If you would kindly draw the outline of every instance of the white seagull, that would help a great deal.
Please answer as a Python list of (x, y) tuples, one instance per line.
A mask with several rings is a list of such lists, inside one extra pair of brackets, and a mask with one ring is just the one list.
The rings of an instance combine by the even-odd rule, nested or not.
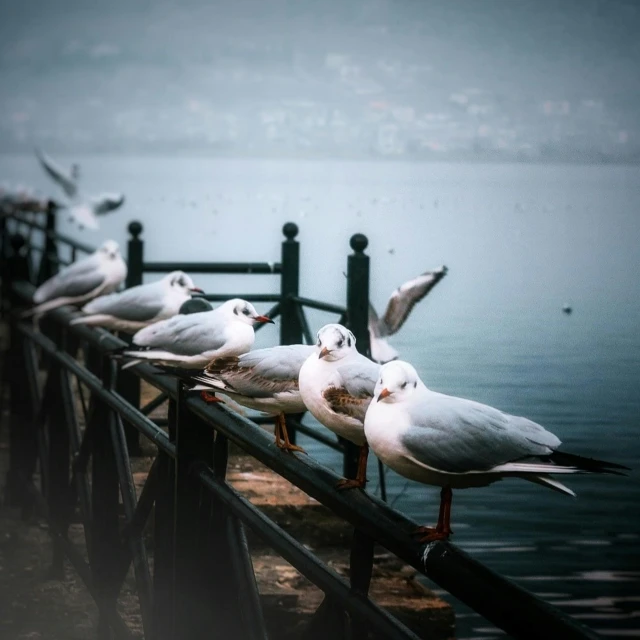
[(339, 488), (365, 487), (366, 481), (366, 467), (368, 452), (363, 426), (366, 410), (372, 398), (380, 366), (359, 353), (355, 348), (356, 341), (352, 332), (338, 324), (327, 324), (318, 331), (315, 351), (300, 368), (299, 387), (303, 402), (316, 419), (336, 434), (360, 446), (360, 454), (356, 479), (344, 479), (338, 484)]
[(80, 169), (78, 164), (72, 164), (70, 170), (67, 172), (41, 151), (37, 149), (36, 154), (44, 170), (62, 189), (68, 200), (66, 207), (69, 212), (69, 220), (78, 224), (81, 229), (85, 227), (92, 230), (99, 230), (98, 216), (108, 213), (117, 209), (124, 203), (124, 194), (114, 194), (108, 193), (95, 197), (83, 197), (79, 188)]
[(161, 320), (142, 329), (133, 336), (133, 344), (113, 353), (117, 357), (130, 357), (136, 360), (124, 366), (131, 366), (145, 359), (156, 364), (181, 368), (202, 369), (213, 359), (239, 355), (250, 350), (255, 340), (254, 325), (264, 322), (274, 323), (268, 316), (259, 315), (251, 303), (237, 298), (228, 301), (213, 310), (176, 316), (166, 320)]
[(451, 533), (450, 520), (452, 489), (484, 486), (508, 477), (519, 477), (572, 496), (574, 492), (549, 474), (573, 474), (585, 472), (618, 474), (627, 467), (558, 451), (561, 441), (540, 425), (525, 418), (514, 416), (480, 403), (431, 391), (425, 386), (412, 366), (404, 361), (396, 361), (382, 366), (375, 390), (375, 400), (369, 405), (364, 424), (365, 434), (369, 445), (381, 461), (403, 476), (423, 483), (442, 487), (439, 517), (436, 528), (421, 527), (418, 532), (425, 535), (423, 542), (448, 538)]
[(100, 326), (108, 329), (133, 333), (155, 322), (173, 317), (179, 313), (181, 305), (191, 298), (192, 293), (202, 293), (202, 290), (195, 286), (191, 277), (181, 271), (173, 271), (156, 282), (135, 286), (124, 291), (96, 298), (84, 306), (81, 311), (88, 315), (73, 319), (71, 324), (86, 324), (92, 326)]
[(389, 344), (385, 338), (395, 334), (402, 326), (408, 317), (415, 304), (422, 300), (448, 272), (447, 267), (443, 265), (437, 269), (425, 272), (415, 278), (404, 283), (393, 292), (388, 301), (383, 317), (379, 318), (373, 305), (369, 304), (369, 319), (368, 324), (370, 339), (372, 359), (382, 364), (397, 359), (400, 354)]
[(24, 313), (23, 317), (34, 315), (39, 315), (63, 305), (81, 305), (99, 296), (115, 291), (125, 279), (127, 274), (127, 266), (120, 254), (118, 243), (112, 240), (107, 240), (96, 251), (85, 258), (75, 262), (65, 268), (38, 287), (34, 293), (33, 300), (37, 306)]
[[(289, 441), (284, 413), (303, 413), (306, 409), (298, 387), (298, 378), (301, 366), (315, 350), (314, 346), (297, 344), (279, 346), (252, 351), (236, 357), (219, 358), (210, 362), (202, 375), (194, 376), (190, 379), (197, 383), (193, 390), (221, 392), (246, 407), (276, 416), (275, 436), (276, 444), (279, 448), (291, 451), (305, 451)], [(205, 395), (205, 400), (214, 400)]]

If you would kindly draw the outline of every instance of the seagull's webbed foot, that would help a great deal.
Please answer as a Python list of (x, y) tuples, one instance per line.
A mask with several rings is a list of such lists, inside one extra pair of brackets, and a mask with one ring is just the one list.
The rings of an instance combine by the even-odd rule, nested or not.
[(275, 443), (278, 448), (283, 451), (307, 453), (302, 447), (300, 447), (290, 442), (286, 425), (286, 421), (284, 414), (280, 414), (276, 417), (275, 430), (274, 429), (275, 437)]
[(436, 527), (420, 526), (412, 534), (419, 536), (419, 542), (424, 543), (433, 542), (439, 540), (448, 540), (453, 533), (450, 526), (450, 517), (452, 498), (452, 492), (450, 487), (443, 487), (441, 491), (441, 497), (438, 521)]
[(349, 479), (345, 478), (336, 483), (336, 489), (341, 491), (355, 488), (359, 488), (364, 489), (366, 485), (366, 477), (364, 480), (354, 479)]
[(454, 533), (450, 529), (447, 531), (438, 529), (438, 527), (419, 526), (411, 535), (417, 536), (420, 543), (427, 543), (442, 540), (448, 540), (449, 536)]
[(207, 403), (224, 403), (224, 401), (218, 397), (214, 393), (206, 391), (201, 391), (201, 399)]
[(367, 480), (366, 475), (368, 455), (369, 448), (366, 443), (360, 447), (360, 448), (357, 466), (357, 473), (355, 479), (349, 479), (345, 478), (341, 480), (335, 485), (338, 490), (345, 490), (355, 488), (365, 488)]

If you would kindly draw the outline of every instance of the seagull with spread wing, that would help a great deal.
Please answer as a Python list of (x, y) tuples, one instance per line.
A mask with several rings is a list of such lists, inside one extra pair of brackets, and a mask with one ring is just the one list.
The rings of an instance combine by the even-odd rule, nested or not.
[(364, 488), (366, 481), (366, 470), (368, 454), (368, 448), (364, 433), (364, 417), (372, 398), (380, 366), (357, 351), (355, 346), (356, 340), (353, 333), (340, 324), (327, 324), (318, 331), (316, 348), (301, 367), (299, 378), (299, 387), (303, 402), (314, 417), (330, 430), (360, 447), (356, 479), (344, 479), (338, 484), (338, 488)]
[(571, 496), (576, 494), (551, 475), (565, 476), (581, 473), (604, 473), (620, 475), (627, 468), (617, 464), (558, 451), (561, 441), (539, 424), (525, 418), (511, 415), (481, 403), (432, 391), (423, 384), (413, 366), (404, 361), (395, 361), (381, 366), (375, 389), (375, 396), (368, 408), (364, 422), (364, 432), (369, 445), (381, 461), (403, 476), (422, 483), (441, 487), (441, 501), (438, 522), (435, 528), (421, 527), (417, 533), (424, 534), (422, 541), (426, 542), (448, 538), (451, 534), (450, 517), (453, 489), (485, 486), (508, 477), (521, 478)]
[(191, 299), (193, 293), (202, 293), (202, 289), (196, 288), (190, 276), (181, 271), (173, 271), (156, 282), (135, 286), (118, 293), (98, 297), (84, 306), (81, 311), (87, 315), (73, 319), (71, 324), (86, 324), (92, 326), (100, 326), (108, 329), (133, 333), (155, 322), (173, 317), (178, 314), (183, 303)]
[(120, 253), (118, 244), (112, 240), (107, 240), (96, 251), (85, 258), (75, 262), (60, 271), (37, 288), (33, 297), (33, 302), (38, 305), (24, 313), (23, 317), (34, 315), (38, 316), (48, 311), (64, 305), (81, 305), (99, 296), (111, 293), (116, 290), (125, 279), (127, 274), (127, 266)]
[(379, 318), (373, 306), (369, 303), (369, 319), (368, 324), (370, 339), (372, 359), (377, 362), (382, 364), (398, 358), (399, 354), (387, 341), (385, 337), (393, 335), (401, 328), (415, 305), (423, 299), (448, 272), (447, 266), (443, 266), (432, 271), (428, 271), (403, 284), (392, 293), (387, 304), (383, 317)]
[(72, 164), (70, 170), (66, 171), (40, 150), (36, 149), (36, 154), (41, 165), (45, 171), (61, 188), (70, 202), (64, 206), (68, 209), (70, 221), (77, 223), (81, 229), (85, 227), (92, 230), (99, 230), (98, 216), (106, 214), (119, 208), (124, 202), (124, 195), (107, 193), (96, 197), (83, 197), (79, 188), (80, 171), (78, 164)]

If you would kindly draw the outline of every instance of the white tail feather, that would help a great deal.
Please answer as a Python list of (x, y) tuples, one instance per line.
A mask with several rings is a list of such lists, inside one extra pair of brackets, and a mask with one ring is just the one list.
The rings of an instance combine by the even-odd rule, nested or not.
[(539, 475), (537, 476), (526, 476), (525, 479), (541, 485), (546, 486), (551, 489), (570, 496), (576, 497), (576, 493), (557, 480), (548, 476), (544, 475)]

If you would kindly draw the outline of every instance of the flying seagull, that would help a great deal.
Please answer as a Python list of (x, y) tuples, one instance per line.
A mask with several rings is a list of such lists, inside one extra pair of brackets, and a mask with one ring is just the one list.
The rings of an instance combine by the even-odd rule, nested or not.
[(96, 251), (85, 258), (75, 262), (65, 268), (38, 287), (33, 296), (33, 302), (38, 305), (24, 313), (23, 317), (34, 315), (38, 316), (48, 311), (64, 305), (81, 305), (99, 296), (115, 291), (125, 279), (127, 274), (127, 266), (120, 254), (118, 243), (112, 240), (107, 240)]
[(412, 366), (408, 362), (396, 361), (382, 366), (375, 388), (375, 396), (368, 409), (364, 422), (364, 432), (369, 445), (382, 462), (407, 478), (442, 488), (439, 517), (436, 528), (421, 527), (418, 533), (423, 534), (422, 542), (445, 539), (451, 535), (450, 516), (453, 489), (485, 486), (507, 477), (518, 477), (575, 497), (574, 492), (551, 475), (556, 474), (563, 476), (580, 473), (607, 473), (621, 475), (620, 471), (628, 468), (616, 464), (558, 451), (561, 441), (539, 424), (525, 418), (514, 416), (480, 403), (431, 391), (425, 386)]
[(366, 481), (366, 468), (368, 453), (368, 448), (364, 433), (364, 419), (367, 408), (372, 399), (380, 365), (360, 354), (355, 348), (356, 340), (352, 332), (338, 324), (327, 324), (318, 331), (316, 348), (301, 367), (299, 377), (299, 387), (303, 402), (312, 415), (321, 423), (330, 430), (360, 447), (360, 452), (356, 479), (344, 479), (338, 484), (338, 488), (364, 488)]
[(370, 339), (372, 359), (377, 362), (382, 364), (398, 358), (399, 354), (387, 341), (385, 337), (393, 335), (400, 329), (408, 317), (415, 304), (422, 300), (449, 271), (445, 265), (432, 271), (427, 271), (413, 279), (406, 282), (396, 289), (391, 295), (387, 304), (383, 317), (379, 318), (373, 305), (369, 303), (369, 319), (368, 324)]
[(36, 149), (36, 154), (41, 165), (45, 171), (61, 188), (68, 199), (68, 203), (65, 207), (69, 213), (69, 220), (76, 223), (81, 228), (87, 228), (93, 230), (99, 230), (98, 216), (106, 214), (119, 208), (124, 202), (124, 195), (108, 193), (93, 197), (83, 196), (79, 188), (80, 169), (78, 164), (72, 164), (68, 172), (66, 171), (40, 150)]
[(191, 277), (182, 271), (173, 271), (156, 282), (135, 286), (118, 293), (100, 296), (84, 306), (81, 311), (87, 315), (73, 319), (71, 324), (84, 324), (133, 333), (155, 322), (173, 317), (178, 314), (183, 303), (191, 299), (192, 293), (202, 293), (202, 289), (196, 288)]

